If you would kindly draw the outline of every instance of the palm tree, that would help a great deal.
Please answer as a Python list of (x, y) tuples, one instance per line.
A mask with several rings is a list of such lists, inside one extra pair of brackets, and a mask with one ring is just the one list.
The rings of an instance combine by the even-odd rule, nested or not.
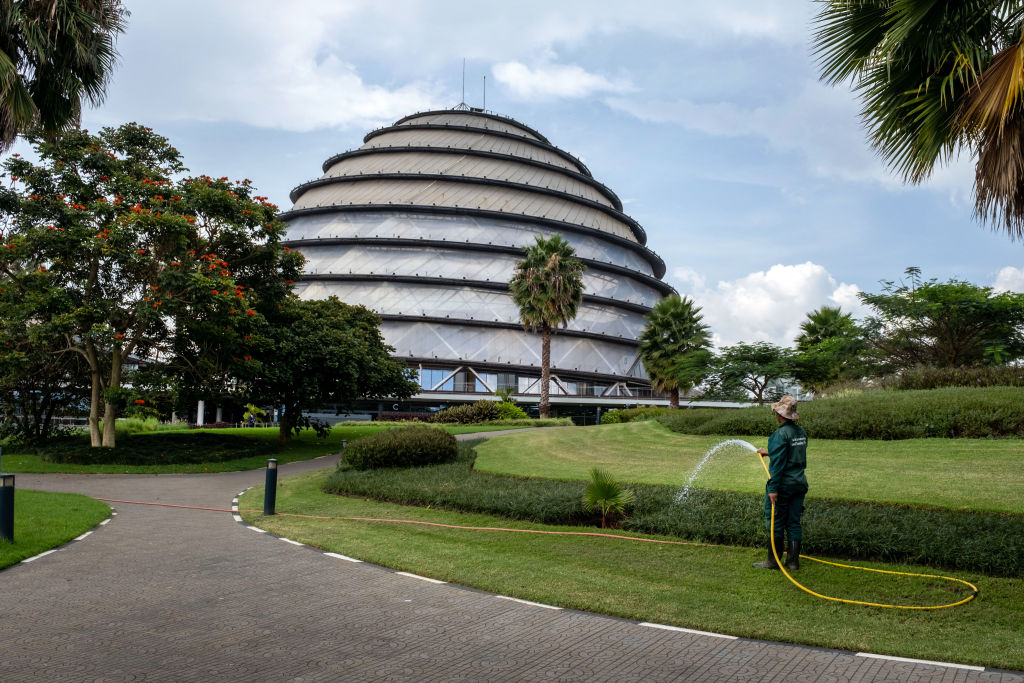
[(799, 350), (804, 351), (825, 341), (832, 338), (840, 338), (852, 336), (859, 332), (851, 314), (843, 314), (840, 307), (823, 306), (820, 308), (807, 314), (807, 318), (801, 325), (801, 334), (794, 340)]
[(542, 335), (542, 361), (540, 415), (544, 419), (550, 415), (549, 387), (550, 379), (550, 341), (552, 330), (559, 325), (566, 326), (576, 315), (583, 296), (583, 281), (582, 276), (585, 266), (575, 255), (573, 248), (559, 234), (546, 239), (538, 235), (535, 244), (527, 248), (525, 258), (516, 264), (514, 274), (509, 286), (514, 300), (520, 311), (521, 320), (525, 328), (532, 332), (540, 331)]
[(701, 368), (706, 366), (708, 357), (707, 348), (710, 344), (709, 327), (702, 322), (701, 308), (691, 299), (674, 294), (660, 300), (647, 315), (648, 323), (640, 338), (639, 354), (653, 386), (659, 391), (670, 392), (670, 403), (673, 408), (678, 408), (680, 391), (687, 391), (703, 379)]
[(582, 498), (582, 507), (588, 512), (599, 510), (602, 517), (602, 528), (606, 528), (607, 516), (611, 513), (623, 514), (634, 503), (635, 495), (631, 490), (621, 488), (608, 473), (594, 466), (590, 471), (591, 480)]
[(945, 162), (963, 150), (977, 155), (975, 186), (975, 214), (981, 221), (1001, 229), (1013, 238), (1024, 238), (1024, 28), (1024, 6), (1012, 0), (965, 0), (961, 2), (935, 2), (931, 0), (827, 0), (815, 20), (814, 48), (820, 59), (822, 79), (831, 84), (850, 81), (863, 100), (862, 117), (871, 135), (871, 143), (887, 163), (910, 183), (919, 183), (928, 177), (936, 164)]
[(0, 152), (8, 149), (19, 134), (37, 124), (49, 139), (79, 124), (83, 99), (94, 105), (101, 102), (117, 57), (114, 45), (115, 36), (123, 31), (128, 14), (119, 0), (3, 0), (0, 4)]

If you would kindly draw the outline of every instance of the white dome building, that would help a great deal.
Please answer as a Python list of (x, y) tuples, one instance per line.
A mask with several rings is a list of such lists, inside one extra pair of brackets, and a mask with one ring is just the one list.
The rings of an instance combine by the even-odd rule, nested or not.
[(413, 115), (365, 135), (363, 147), (328, 158), (321, 177), (292, 190), (293, 208), (281, 216), (289, 225), (286, 244), (307, 256), (306, 272), (295, 288), (301, 298), (325, 298), (334, 294), (347, 303), (364, 305), (381, 315), (383, 335), (398, 356), (419, 370), (422, 392), (411, 404), (378, 406), (378, 411), (407, 411), (482, 398), (499, 389), (513, 388), (521, 404), (535, 403), (539, 395), (540, 337), (524, 330), (507, 286), (516, 263), (538, 235), (561, 234), (585, 264), (585, 295), (575, 320), (552, 336), (552, 404), (556, 414), (580, 414), (579, 406), (619, 406), (653, 397), (636, 351), (645, 323), (644, 314), (672, 288), (660, 279), (666, 270), (663, 261), (646, 247), (643, 227), (626, 215), (616, 194), (595, 179), (581, 161), (554, 146), (538, 132), (509, 118), (462, 107)]

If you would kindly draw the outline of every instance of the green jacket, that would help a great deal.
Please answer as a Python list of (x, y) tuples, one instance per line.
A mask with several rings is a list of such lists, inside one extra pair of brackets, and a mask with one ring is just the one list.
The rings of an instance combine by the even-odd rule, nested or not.
[(770, 478), (766, 486), (766, 493), (789, 493), (793, 494), (806, 493), (809, 487), (805, 476), (807, 436), (803, 428), (791, 421), (787, 421), (778, 427), (770, 436), (768, 444)]

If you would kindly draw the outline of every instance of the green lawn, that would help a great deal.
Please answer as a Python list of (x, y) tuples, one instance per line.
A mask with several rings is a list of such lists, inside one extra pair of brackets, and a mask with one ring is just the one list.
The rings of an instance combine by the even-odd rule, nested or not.
[(15, 495), (14, 543), (0, 540), (0, 569), (17, 563), (24, 559), (61, 545), (94, 527), (109, 515), (110, 509), (107, 504), (78, 494), (45, 492), (17, 489)]
[[(778, 572), (752, 570), (749, 563), (762, 559), (762, 551), (743, 548), (658, 545), (596, 538), (475, 531), (337, 519), (356, 516), (421, 520), (460, 525), (590, 531), (594, 528), (545, 527), (486, 516), (401, 506), (324, 494), (319, 488), (328, 473), (322, 472), (281, 479), (277, 496), (277, 511), (327, 516), (335, 519), (306, 519), (286, 516), (262, 517), (262, 486), (249, 491), (240, 499), (243, 518), (267, 530), (314, 546), (391, 567), (500, 594), (627, 618), (771, 640), (1014, 669), (1024, 669), (1024, 642), (1020, 637), (1020, 615), (1024, 609), (1024, 580), (1000, 579), (965, 573), (956, 575), (979, 586), (981, 597), (964, 606), (938, 611), (901, 611), (828, 603), (797, 590)], [(963, 596), (963, 587), (937, 580), (887, 577), (805, 562), (798, 578), (811, 589), (827, 594), (867, 601), (942, 605)], [(865, 563), (872, 567), (912, 571), (916, 568)], [(553, 452), (534, 451), (539, 461)], [(603, 432), (591, 428), (558, 432)]]
[[(815, 440), (812, 435), (809, 443), (807, 473), (812, 497), (930, 505), (948, 508), (1024, 513), (1024, 458), (1024, 440), (918, 439), (899, 441), (865, 441)], [(476, 470), (502, 474), (568, 480), (588, 480), (590, 467), (598, 466), (625, 482), (682, 485), (709, 447), (733, 437), (684, 435), (672, 432), (656, 421), (646, 421), (621, 424), (534, 431), (492, 438), (477, 447)], [(754, 454), (732, 452), (717, 455), (707, 464), (693, 484), (699, 487), (751, 492), (764, 490), (765, 473)], [(764, 448), (767, 438), (737, 437)]]
[[(142, 466), (108, 465), (78, 465), (45, 462), (35, 454), (11, 452), (5, 446), (2, 458), (3, 471), (18, 473), (121, 473), (142, 474), (203, 473), (248, 470), (266, 466), (267, 456), (259, 456), (223, 462), (190, 464)], [(293, 439), (278, 452), (272, 455), (280, 464), (301, 460), (305, 460), (340, 451), (342, 440), (353, 440), (393, 427), (393, 424), (381, 425), (336, 426), (326, 439), (317, 438), (313, 432), (306, 430)], [(216, 433), (231, 433), (277, 444), (278, 432), (276, 428), (258, 428), (219, 428)], [(516, 429), (521, 427), (478, 425), (445, 425), (443, 429), (454, 434), (472, 433)], [(169, 431), (142, 433), (141, 437), (158, 439)]]

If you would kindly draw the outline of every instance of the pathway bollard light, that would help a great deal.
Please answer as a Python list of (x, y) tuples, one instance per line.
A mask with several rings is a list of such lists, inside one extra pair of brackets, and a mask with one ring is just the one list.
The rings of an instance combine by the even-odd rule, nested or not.
[(264, 516), (270, 516), (275, 515), (277, 478), (277, 467), (278, 463), (276, 459), (270, 458), (267, 463), (266, 474), (265, 491), (264, 508), (263, 512)]
[(0, 473), (0, 540), (14, 541), (14, 506), (15, 474), (4, 474)]

